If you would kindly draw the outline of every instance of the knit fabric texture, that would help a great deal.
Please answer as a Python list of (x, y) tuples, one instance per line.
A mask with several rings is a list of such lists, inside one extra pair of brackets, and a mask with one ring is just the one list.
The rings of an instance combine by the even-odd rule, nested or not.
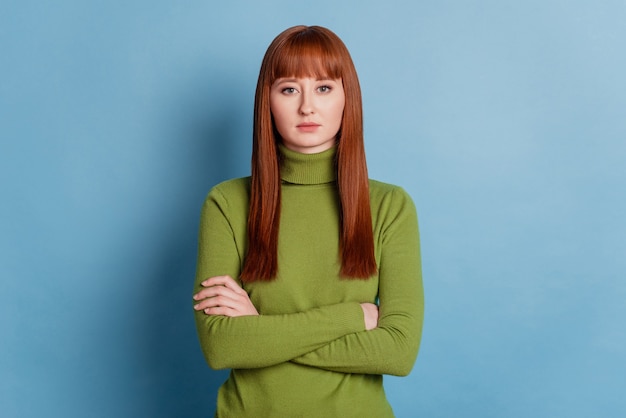
[[(273, 281), (248, 283), (243, 285), (260, 315), (236, 317), (212, 316), (195, 311), (196, 324), (201, 347), (209, 365), (216, 369), (231, 368), (230, 376), (219, 390), (216, 417), (394, 417), (383, 388), (383, 374), (407, 375), (413, 367), (420, 343), (424, 308), (417, 218), (414, 204), (406, 192), (399, 187), (371, 180), (369, 184), (375, 249), (378, 273), (369, 279), (347, 279), (340, 276), (341, 259), (339, 253), (340, 209), (335, 166), (336, 147), (317, 154), (300, 154), (280, 146), (282, 193), (278, 249), (279, 263), (277, 277)], [(247, 248), (247, 226), (250, 186), (250, 177), (230, 180), (217, 185), (209, 192), (202, 209), (199, 236), (199, 249), (194, 293), (201, 289), (200, 282), (212, 276), (231, 275), (238, 283)], [(378, 328), (366, 332), (361, 302), (379, 303)]]

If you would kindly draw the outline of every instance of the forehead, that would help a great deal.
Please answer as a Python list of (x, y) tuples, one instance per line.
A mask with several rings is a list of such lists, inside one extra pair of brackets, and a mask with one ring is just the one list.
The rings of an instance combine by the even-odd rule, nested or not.
[(285, 54), (274, 62), (272, 74), (272, 82), (280, 78), (304, 78), (327, 79), (339, 79), (342, 75), (341, 67), (339, 64), (339, 60), (325, 54), (316, 53), (316, 51), (298, 51), (298, 53)]

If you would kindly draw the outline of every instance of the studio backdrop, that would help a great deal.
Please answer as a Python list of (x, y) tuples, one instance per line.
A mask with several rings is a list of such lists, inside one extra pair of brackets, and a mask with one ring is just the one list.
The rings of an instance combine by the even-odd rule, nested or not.
[(0, 416), (9, 418), (45, 417), (212, 417), (217, 389), (227, 374), (208, 369), (196, 338), (191, 303), (200, 208), (209, 188), (225, 179), (249, 175), (254, 89), (262, 56), (271, 40), (284, 29), (297, 24), (324, 25), (340, 35), (353, 55), (363, 90), (366, 147), (370, 177), (404, 187), (416, 203), (420, 224), (426, 307), (422, 346), (412, 374), (405, 378), (385, 377), (386, 392), (398, 418), (626, 417), (626, 303), (626, 53), (626, 4), (622, 1), (378, 1), (148, 1), (8, 0), (0, 4)]

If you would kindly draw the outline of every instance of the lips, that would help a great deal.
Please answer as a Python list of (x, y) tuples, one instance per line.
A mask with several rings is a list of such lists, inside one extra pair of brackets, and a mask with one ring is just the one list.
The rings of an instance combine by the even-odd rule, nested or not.
[(321, 125), (315, 123), (309, 122), (303, 122), (305, 123), (298, 124), (297, 127), (299, 131), (304, 132), (315, 132)]

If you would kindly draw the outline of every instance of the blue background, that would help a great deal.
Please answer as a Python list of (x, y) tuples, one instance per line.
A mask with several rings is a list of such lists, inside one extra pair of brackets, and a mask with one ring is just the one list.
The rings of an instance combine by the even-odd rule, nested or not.
[(3, 0), (0, 4), (0, 333), (0, 414), (4, 417), (211, 417), (217, 387), (226, 375), (206, 367), (197, 342), (190, 306), (199, 208), (209, 188), (219, 181), (249, 173), (253, 94), (261, 58), (270, 40), (282, 30), (296, 24), (321, 24), (334, 30), (350, 48), (362, 82), (369, 167), (372, 178), (401, 185), (414, 197), (420, 217), (427, 314), (420, 356), (410, 377), (386, 379), (387, 391), (398, 417), (626, 417), (626, 220), (626, 52), (626, 3), (622, 1), (543, 0), (338, 2), (248, 1), (55, 1)]

